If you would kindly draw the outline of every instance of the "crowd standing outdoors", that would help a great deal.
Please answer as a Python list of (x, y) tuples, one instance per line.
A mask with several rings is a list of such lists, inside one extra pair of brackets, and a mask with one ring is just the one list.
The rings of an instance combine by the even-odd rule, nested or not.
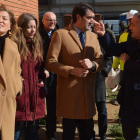
[[(58, 29), (56, 15), (52, 12), (47, 12), (43, 15), (42, 22), (42, 26), (39, 34), (38, 27), (38, 22), (34, 15), (27, 13), (21, 14), (16, 21), (12, 12), (7, 9), (4, 5), (0, 5), (0, 82), (0, 136), (0, 140), (19, 140), (21, 130), (24, 130), (25, 136), (25, 140), (38, 140), (39, 119), (45, 117), (45, 96), (46, 98), (47, 111), (46, 124), (46, 132), (47, 140), (56, 140), (55, 136), (56, 128), (56, 116), (62, 117), (63, 132), (62, 136), (62, 140), (74, 140), (76, 127), (78, 130), (80, 140), (95, 140), (94, 124), (93, 117), (95, 115), (97, 106), (98, 115), (99, 135), (101, 140), (106, 140), (107, 122), (107, 112), (105, 103), (106, 97), (105, 77), (107, 77), (112, 65), (112, 56), (121, 56), (124, 63), (124, 71), (121, 80), (119, 93), (117, 98), (120, 106), (119, 116), (121, 119), (123, 133), (126, 140), (139, 140), (137, 127), (140, 126), (140, 101), (140, 54), (140, 14), (138, 11), (134, 10), (129, 11), (127, 18), (129, 21), (129, 31), (127, 39), (122, 43), (115, 43), (110, 29), (105, 29), (104, 25), (100, 20), (99, 22), (95, 21), (95, 11), (90, 5), (82, 3), (78, 3), (74, 8), (72, 12), (72, 21), (69, 26), (62, 29)], [(94, 30), (92, 33), (91, 28), (94, 23)]]

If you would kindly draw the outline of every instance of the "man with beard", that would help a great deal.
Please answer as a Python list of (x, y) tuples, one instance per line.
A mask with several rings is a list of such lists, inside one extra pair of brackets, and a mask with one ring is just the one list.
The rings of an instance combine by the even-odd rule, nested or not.
[(82, 3), (78, 3), (74, 8), (72, 14), (72, 23), (66, 28), (57, 30), (53, 35), (52, 39), (48, 53), (46, 63), (46, 69), (55, 73), (58, 75), (57, 92), (57, 116), (62, 117), (63, 119), (63, 140), (74, 140), (75, 130), (77, 126), (78, 128), (80, 140), (94, 140), (93, 131), (93, 117), (95, 114), (95, 88), (96, 72), (97, 72), (103, 69), (104, 65), (103, 57), (100, 48), (97, 38), (97, 35), (89, 31), (91, 27), (95, 20), (94, 21), (95, 14), (93, 9), (90, 5)]

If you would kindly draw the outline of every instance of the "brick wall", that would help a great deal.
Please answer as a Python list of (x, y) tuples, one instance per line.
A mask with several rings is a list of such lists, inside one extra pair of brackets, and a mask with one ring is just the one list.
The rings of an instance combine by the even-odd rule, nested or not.
[(38, 18), (38, 9), (39, 11), (38, 4), (38, 0), (0, 0), (0, 4), (2, 4), (6, 5), (9, 10), (13, 11), (13, 14), (14, 12), (16, 18), (21, 14), (25, 12), (31, 13), (32, 14)]

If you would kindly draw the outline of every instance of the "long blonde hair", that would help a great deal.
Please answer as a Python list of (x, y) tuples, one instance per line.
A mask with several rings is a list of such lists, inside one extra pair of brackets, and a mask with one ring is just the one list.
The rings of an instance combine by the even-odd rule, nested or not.
[(11, 28), (11, 30), (7, 33), (9, 34), (7, 34), (9, 38), (13, 40), (13, 41), (17, 43), (18, 39), (17, 37), (17, 33), (19, 32), (16, 21), (14, 15), (12, 11), (8, 10), (4, 4), (0, 4), (0, 11), (4, 11), (8, 13), (10, 18)]
[[(24, 30), (27, 28), (27, 24), (28, 24), (30, 20), (35, 20), (36, 24), (37, 27), (37, 20), (32, 14), (28, 13), (24, 13), (20, 15), (17, 21), (17, 24), (20, 29), (19, 38), (18, 44), (19, 52), (22, 56), (23, 54), (24, 59), (27, 60), (27, 57), (31, 55), (30, 54), (29, 50), (27, 46), (26, 39), (24, 34)], [(32, 41), (32, 45), (33, 57), (34, 61), (38, 58), (36, 57), (40, 57), (42, 61), (43, 59), (43, 48), (40, 33), (39, 35), (38, 29), (37, 29), (34, 36)]]

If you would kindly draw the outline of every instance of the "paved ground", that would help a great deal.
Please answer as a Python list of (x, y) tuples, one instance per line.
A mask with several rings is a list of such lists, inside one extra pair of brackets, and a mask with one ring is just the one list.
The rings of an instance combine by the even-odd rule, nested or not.
[[(106, 103), (108, 115), (108, 123), (112, 123), (117, 122), (117, 118), (118, 114), (119, 106), (116, 106), (109, 103)], [(59, 124), (57, 124), (57, 129), (56, 136), (57, 140), (62, 140), (62, 131), (61, 118), (57, 118), (59, 119), (57, 120)], [(40, 128), (38, 132), (39, 138), (39, 140), (47, 140), (45, 133), (46, 129), (45, 130), (45, 126), (40, 126)], [(98, 129), (97, 122), (98, 118), (97, 113), (94, 117), (95, 123), (94, 128), (96, 135), (96, 140), (100, 140), (100, 138), (98, 136)], [(78, 132), (76, 130), (75, 139), (75, 140), (79, 140), (78, 136)], [(109, 136), (109, 134), (107, 137), (107, 140), (114, 140), (114, 138)], [(23, 136), (18, 140), (24, 140)], [(108, 132), (106, 133), (108, 134)]]
[[(45, 135), (45, 128), (44, 127), (40, 127), (39, 131), (38, 132), (39, 136), (39, 140), (47, 140), (46, 136)], [(57, 140), (62, 140), (62, 128), (63, 127), (59, 126), (57, 128), (56, 136)], [(100, 140), (100, 138), (98, 136), (98, 130), (97, 123), (94, 128), (94, 129), (96, 133), (96, 140)], [(77, 131), (76, 130), (75, 139), (75, 140), (79, 140)], [(107, 136), (107, 140), (113, 140), (115, 139), (109, 136)]]

